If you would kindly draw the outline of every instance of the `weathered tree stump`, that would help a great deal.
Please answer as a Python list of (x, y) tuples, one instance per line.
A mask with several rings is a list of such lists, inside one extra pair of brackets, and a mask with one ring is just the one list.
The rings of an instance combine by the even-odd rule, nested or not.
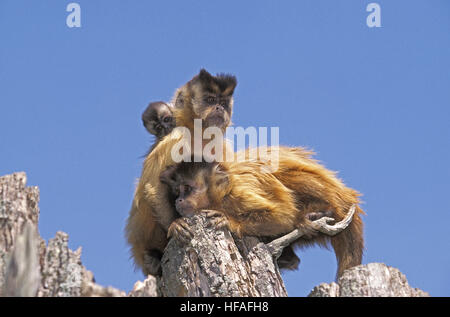
[(188, 245), (183, 245), (174, 238), (170, 241), (165, 251), (162, 262), (161, 292), (163, 296), (287, 296), (283, 281), (271, 254), (265, 244), (253, 237), (246, 237), (242, 240), (233, 238), (228, 230), (218, 230), (209, 226), (208, 220), (202, 215), (197, 215), (187, 220), (195, 236)]
[(321, 284), (315, 287), (309, 295), (311, 297), (427, 297), (431, 295), (419, 289), (410, 287), (406, 278), (398, 269), (388, 266), (382, 263), (371, 263), (366, 265), (361, 265), (348, 269), (344, 273), (339, 279), (337, 283)]

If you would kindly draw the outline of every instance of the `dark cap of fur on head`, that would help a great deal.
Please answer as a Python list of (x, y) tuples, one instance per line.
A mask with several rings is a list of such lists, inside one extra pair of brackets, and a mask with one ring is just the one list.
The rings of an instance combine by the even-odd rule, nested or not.
[(191, 162), (185, 162), (183, 161), (177, 164), (173, 165), (169, 167), (161, 174), (160, 178), (163, 182), (168, 179), (173, 178), (176, 174), (184, 176), (188, 176), (190, 177), (198, 175), (201, 171), (206, 171), (208, 175), (213, 175), (211, 174), (217, 175), (223, 178), (227, 176), (226, 172), (220, 164), (216, 162), (207, 162), (203, 159), (199, 162), (195, 162), (193, 156)]
[(215, 76), (211, 75), (209, 72), (204, 69), (201, 69), (198, 75), (193, 78), (192, 82), (200, 81), (205, 87), (209, 87), (215, 85), (222, 91), (228, 90), (227, 93), (232, 94), (237, 84), (237, 80), (235, 76), (230, 74), (219, 73)]

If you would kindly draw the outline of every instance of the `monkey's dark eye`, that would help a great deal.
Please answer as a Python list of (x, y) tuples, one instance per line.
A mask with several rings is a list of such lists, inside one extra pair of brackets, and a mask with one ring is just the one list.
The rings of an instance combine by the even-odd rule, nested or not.
[(215, 103), (216, 102), (216, 98), (214, 97), (208, 97), (207, 100), (208, 103), (211, 104)]
[(171, 118), (169, 117), (164, 117), (163, 120), (164, 123), (167, 123), (171, 121)]
[(192, 187), (188, 185), (184, 185), (184, 192), (187, 194), (191, 192), (192, 188)]

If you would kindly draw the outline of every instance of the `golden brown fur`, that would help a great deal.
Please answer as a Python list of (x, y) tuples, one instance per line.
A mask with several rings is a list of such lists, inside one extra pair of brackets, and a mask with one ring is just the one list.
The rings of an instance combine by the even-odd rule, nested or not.
[[(314, 232), (308, 214), (317, 212), (330, 211), (333, 217), (338, 221), (342, 220), (352, 205), (359, 203), (359, 194), (354, 190), (347, 187), (336, 177), (335, 173), (330, 171), (311, 158), (312, 152), (299, 148), (279, 147), (279, 168), (273, 172), (262, 172), (262, 168), (266, 167), (268, 163), (259, 159), (240, 162), (222, 163), (214, 166), (208, 175), (208, 206), (199, 206), (203, 209), (214, 209), (222, 212), (228, 220), (230, 230), (239, 236), (248, 235), (275, 238), (288, 233), (300, 227), (311, 233), (312, 240), (300, 239), (293, 244), (300, 247), (315, 244), (325, 246), (329, 241), (334, 248), (338, 263), (338, 277), (346, 269), (361, 263), (364, 245), (363, 240), (363, 226), (360, 215), (364, 212), (358, 207), (351, 223), (347, 229), (333, 237)], [(194, 175), (195, 182), (200, 184), (199, 177)], [(296, 257), (292, 252), (291, 256)]]
[[(330, 210), (337, 221), (342, 220), (352, 205), (359, 203), (359, 192), (347, 187), (337, 178), (335, 173), (325, 168), (310, 156), (314, 153), (300, 148), (293, 148), (279, 147), (279, 167), (274, 173), (261, 173), (261, 161), (238, 163), (222, 163), (230, 176), (229, 194), (224, 197), (223, 205), (227, 211), (232, 210), (231, 221), (232, 230), (243, 235), (255, 235), (262, 234), (272, 236), (278, 236), (289, 232), (298, 227), (308, 227), (309, 221), (305, 216), (309, 213), (324, 210)], [(296, 246), (305, 246), (316, 243), (324, 245), (329, 241), (333, 247), (338, 261), (338, 277), (342, 274), (344, 270), (361, 263), (364, 246), (363, 237), (363, 225), (360, 215), (364, 212), (358, 206), (352, 221), (347, 229), (332, 238), (321, 234), (311, 240), (300, 239), (296, 242)], [(250, 217), (248, 211), (253, 211)]]

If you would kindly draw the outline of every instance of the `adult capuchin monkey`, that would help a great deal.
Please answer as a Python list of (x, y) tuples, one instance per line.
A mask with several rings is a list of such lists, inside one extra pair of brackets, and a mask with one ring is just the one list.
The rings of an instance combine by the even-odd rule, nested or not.
[[(160, 140), (145, 159), (141, 175), (136, 188), (131, 210), (126, 225), (126, 238), (131, 247), (131, 254), (137, 267), (141, 268), (144, 274), (158, 275), (161, 273), (160, 262), (163, 251), (173, 230), (169, 230), (169, 226), (184, 226), (182, 220), (174, 222), (174, 220), (181, 217), (173, 208), (168, 199), (168, 187), (160, 182), (160, 173), (175, 163), (172, 157), (172, 149), (185, 140), (186, 130), (175, 129)], [(203, 140), (199, 140), (195, 140), (194, 127), (194, 120), (199, 119), (202, 125), (203, 130), (209, 127), (217, 127), (223, 132), (230, 125), (233, 105), (233, 94), (238, 81), (234, 76), (227, 74), (219, 74), (214, 76), (203, 69), (198, 74), (176, 91), (172, 102), (174, 106), (172, 110), (175, 121), (177, 127), (186, 127), (191, 137), (190, 148), (197, 141), (203, 146)], [(227, 148), (227, 143), (223, 142), (224, 152), (234, 151)], [(151, 125), (151, 131), (157, 132)]]
[[(226, 227), (238, 236), (249, 235), (272, 239), (285, 235), (298, 228), (307, 235), (307, 239), (302, 238), (292, 242), (278, 262), (280, 268), (296, 269), (298, 259), (292, 249), (293, 246), (305, 246), (316, 244), (325, 246), (329, 241), (334, 249), (338, 263), (338, 278), (348, 268), (361, 264), (364, 245), (363, 234), (363, 226), (360, 216), (363, 212), (357, 204), (359, 203), (359, 193), (343, 184), (332, 171), (328, 170), (311, 157), (312, 152), (299, 148), (279, 147), (279, 168), (273, 172), (261, 173), (261, 168), (268, 164), (264, 160), (256, 159), (237, 162), (208, 163), (204, 162), (183, 162), (167, 168), (161, 175), (161, 181), (171, 189), (168, 195), (173, 207), (181, 216), (188, 217), (204, 210), (212, 216), (213, 222), (218, 228)], [(347, 228), (338, 234), (331, 237), (318, 231), (313, 220), (324, 217), (331, 217), (336, 220), (343, 220), (353, 207), (356, 212)], [(170, 226), (171, 234), (183, 242), (189, 242), (193, 235), (187, 226)]]

